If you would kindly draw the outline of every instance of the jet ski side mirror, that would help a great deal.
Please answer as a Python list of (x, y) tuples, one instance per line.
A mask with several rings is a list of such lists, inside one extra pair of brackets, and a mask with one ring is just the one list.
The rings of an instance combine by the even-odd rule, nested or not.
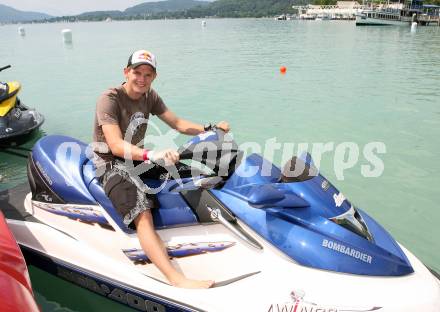
[(0, 72), (6, 69), (11, 68), (11, 65), (7, 65), (5, 66), (0, 68)]
[(310, 155), (307, 153), (304, 159), (294, 156), (288, 161), (286, 163), (283, 168), (281, 173), (280, 182), (288, 183), (297, 182), (302, 182), (313, 178), (319, 174), (319, 171), (314, 165)]
[(283, 189), (281, 184), (273, 184), (259, 184), (247, 185), (230, 190), (226, 192), (246, 200), (250, 206), (257, 208), (271, 208), (275, 207), (290, 208), (302, 208), (310, 206), (308, 202), (291, 191), (286, 189)]

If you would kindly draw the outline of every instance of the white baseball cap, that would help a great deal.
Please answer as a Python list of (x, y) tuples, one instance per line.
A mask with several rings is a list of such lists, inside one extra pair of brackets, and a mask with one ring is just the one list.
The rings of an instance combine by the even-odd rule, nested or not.
[(146, 50), (138, 50), (131, 54), (128, 60), (127, 67), (130, 67), (135, 68), (140, 65), (145, 64), (152, 66), (155, 71), (157, 66), (156, 59), (156, 58), (153, 53), (150, 52)]

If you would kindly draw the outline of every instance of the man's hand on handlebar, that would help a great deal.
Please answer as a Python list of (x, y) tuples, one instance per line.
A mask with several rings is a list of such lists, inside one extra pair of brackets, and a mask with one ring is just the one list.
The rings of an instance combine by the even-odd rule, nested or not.
[(148, 154), (148, 158), (151, 162), (166, 166), (171, 166), (175, 164), (179, 161), (179, 156), (178, 152), (172, 149), (164, 149), (166, 150), (158, 151), (149, 151)]
[(230, 128), (229, 123), (225, 121), (220, 121), (222, 122), (217, 123), (215, 127), (224, 131), (225, 132), (229, 132)]

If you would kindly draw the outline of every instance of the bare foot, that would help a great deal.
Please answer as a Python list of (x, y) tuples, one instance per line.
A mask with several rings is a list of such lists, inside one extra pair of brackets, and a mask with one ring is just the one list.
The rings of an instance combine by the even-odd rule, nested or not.
[(176, 280), (172, 281), (171, 282), (172, 285), (176, 287), (184, 288), (199, 289), (197, 288), (206, 289), (211, 287), (214, 285), (214, 281), (210, 280), (200, 281), (202, 280), (194, 280), (188, 279), (185, 277), (181, 277)]

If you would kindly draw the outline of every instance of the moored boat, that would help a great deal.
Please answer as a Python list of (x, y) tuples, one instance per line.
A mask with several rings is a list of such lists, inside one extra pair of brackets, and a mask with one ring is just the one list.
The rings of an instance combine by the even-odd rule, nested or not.
[(399, 26), (408, 26), (413, 23), (417, 23), (423, 25), (427, 25), (434, 22), (440, 23), (439, 10), (440, 6), (430, 5), (424, 5), (422, 0), (416, 0), (410, 1), (404, 0), (400, 0), (397, 2), (386, 4), (388, 5), (365, 9), (356, 14), (356, 26), (386, 26), (390, 25)]
[(408, 26), (409, 22), (401, 19), (400, 10), (364, 10), (356, 15), (356, 25), (361, 26), (366, 25), (373, 26), (377, 26), (381, 25), (384, 26), (388, 25), (401, 26)]

